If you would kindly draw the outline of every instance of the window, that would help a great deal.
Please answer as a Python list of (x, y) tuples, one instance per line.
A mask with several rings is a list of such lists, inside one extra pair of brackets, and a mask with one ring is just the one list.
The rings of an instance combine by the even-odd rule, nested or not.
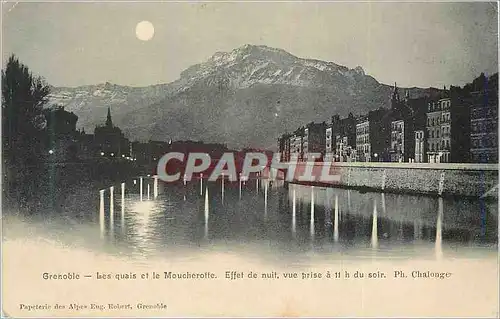
[(439, 138), (440, 134), (439, 135), (440, 132), (439, 127), (436, 131), (436, 137)]
[(431, 130), (431, 138), (434, 138), (434, 130)]

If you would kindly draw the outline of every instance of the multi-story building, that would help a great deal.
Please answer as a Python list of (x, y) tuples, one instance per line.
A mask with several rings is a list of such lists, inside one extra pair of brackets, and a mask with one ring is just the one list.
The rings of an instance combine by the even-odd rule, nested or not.
[(427, 162), (432, 163), (441, 162), (440, 153), (441, 138), (440, 136), (441, 130), (440, 132), (441, 110), (441, 102), (432, 100), (428, 102), (427, 123)]
[(390, 111), (386, 109), (381, 108), (369, 112), (367, 117), (360, 118), (356, 127), (356, 142), (357, 160), (366, 162), (373, 161), (389, 161), (390, 137)]
[(337, 115), (333, 116), (331, 124), (326, 128), (326, 154), (332, 157), (333, 160), (338, 161), (355, 161), (356, 137), (356, 120), (353, 114), (351, 112), (348, 117), (342, 119)]
[(325, 138), (325, 155), (329, 156), (333, 155), (333, 154), (335, 150), (335, 139), (333, 135), (333, 129), (332, 124), (328, 124), (326, 129)]
[(470, 99), (471, 133), (471, 139), (470, 158), (472, 162), (479, 163), (498, 163), (498, 100), (497, 89), (493, 84), (489, 90), (473, 92)]
[(312, 123), (307, 124), (304, 129), (303, 150), (303, 155), (306, 160), (309, 153), (318, 153), (324, 156), (325, 152), (326, 130), (326, 122), (319, 123), (315, 123), (311, 122)]
[[(426, 98), (411, 98), (408, 90), (403, 100), (399, 97), (397, 85), (395, 85), (391, 102), (391, 146), (389, 152), (391, 162), (409, 162), (414, 161), (418, 157), (420, 162), (425, 154), (425, 148), (421, 147), (422, 139), (425, 139), (425, 132), (422, 137), (421, 131), (425, 131), (426, 110), (427, 112)], [(417, 147), (419, 154), (416, 153)]]
[(422, 163), (427, 161), (426, 154), (427, 150), (425, 141), (427, 137), (426, 134), (427, 106), (428, 97), (422, 97), (422, 98), (410, 99), (408, 100), (408, 104), (412, 110), (411, 125), (412, 126), (409, 132), (408, 147), (408, 152), (413, 162)]
[(439, 162), (446, 163), (450, 163), (469, 162), (470, 142), (470, 115), (469, 106), (460, 93), (455, 90), (448, 91), (445, 89), (442, 94), (441, 98), (432, 100), (428, 103), (427, 124), (427, 128), (428, 162), (433, 163)]
[(293, 157), (298, 159), (299, 161), (304, 159), (304, 127), (300, 127), (295, 131), (291, 134), (289, 143), (290, 145), (290, 157)]
[(340, 117), (337, 115), (333, 116), (332, 117), (332, 121), (326, 126), (325, 137), (325, 155), (331, 157), (333, 157), (334, 154), (336, 149), (336, 137), (339, 126)]
[[(355, 143), (353, 144), (349, 143), (349, 139), (348, 136), (343, 136), (337, 135), (336, 142), (336, 149), (335, 160), (338, 161), (343, 162), (347, 162), (356, 161), (356, 152)], [(352, 146), (350, 145), (354, 145), (354, 147)]]
[(419, 163), (427, 162), (426, 161), (426, 156), (425, 135), (425, 130), (415, 130), (414, 134), (415, 138), (415, 153), (414, 162)]
[(291, 135), (287, 133), (285, 133), (278, 138), (278, 150), (280, 154), (280, 161), (283, 162), (289, 162), (290, 160), (291, 148), (290, 139)]
[(391, 122), (391, 148), (390, 157), (391, 162), (401, 162), (405, 161), (405, 139), (407, 135), (405, 128), (405, 121), (402, 119)]
[(356, 161), (367, 162), (371, 161), (371, 154), (370, 133), (370, 123), (367, 117), (361, 117), (356, 125)]

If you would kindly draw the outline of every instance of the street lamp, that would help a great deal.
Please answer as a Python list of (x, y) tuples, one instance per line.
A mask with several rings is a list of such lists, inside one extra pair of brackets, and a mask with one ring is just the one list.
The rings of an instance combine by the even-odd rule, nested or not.
[(100, 153), (102, 157), (103, 156), (106, 154), (103, 152)]
[(114, 153), (109, 154), (112, 156), (114, 156)]
[(54, 152), (52, 149), (48, 151), (48, 152), (51, 156)]

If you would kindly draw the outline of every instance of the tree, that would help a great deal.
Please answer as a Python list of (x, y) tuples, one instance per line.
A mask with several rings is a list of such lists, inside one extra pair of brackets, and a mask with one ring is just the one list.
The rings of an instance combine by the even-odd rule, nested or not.
[(43, 131), (45, 123), (45, 118), (42, 112), (43, 107), (47, 102), (50, 91), (49, 87), (42, 78), (32, 75), (28, 67), (19, 61), (15, 55), (11, 55), (8, 60), (6, 67), (2, 72), (2, 142), (4, 158), (11, 163), (21, 165), (34, 162), (42, 153), (43, 149)]

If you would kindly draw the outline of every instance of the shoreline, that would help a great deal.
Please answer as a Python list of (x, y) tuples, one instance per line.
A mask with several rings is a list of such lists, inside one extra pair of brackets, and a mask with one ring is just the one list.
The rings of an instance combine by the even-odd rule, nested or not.
[[(371, 192), (422, 195), (434, 197), (469, 198), (491, 200), (498, 200), (498, 164), (442, 163), (433, 164), (425, 163), (396, 163), (374, 162), (363, 163), (355, 162), (331, 162), (329, 173), (337, 176), (338, 180), (333, 182), (325, 182), (321, 179), (324, 162), (299, 162), (296, 166), (293, 180), (285, 183), (359, 190), (361, 192)], [(306, 170), (311, 170), (311, 175), (317, 180), (309, 181), (300, 181), (298, 177), (303, 175)], [(288, 171), (288, 167), (279, 170), (285, 175)], [(289, 163), (282, 164), (290, 167)]]

